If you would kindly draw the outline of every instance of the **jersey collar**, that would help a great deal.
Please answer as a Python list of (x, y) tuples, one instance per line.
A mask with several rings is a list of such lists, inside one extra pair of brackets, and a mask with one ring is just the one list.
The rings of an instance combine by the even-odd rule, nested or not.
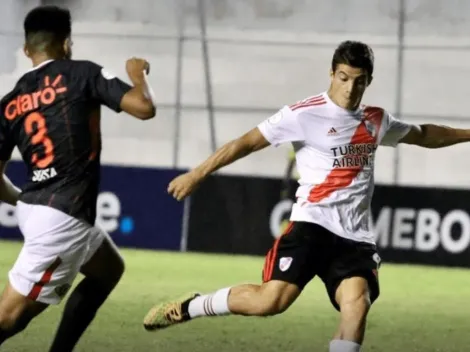
[(361, 103), (359, 106), (356, 110), (351, 110), (345, 109), (339, 106), (335, 103), (333, 102), (329, 96), (327, 91), (323, 94), (324, 96), (326, 101), (338, 111), (344, 114), (351, 115), (356, 115), (360, 113), (362, 109), (363, 109)]
[(32, 68), (27, 71), (26, 72), (26, 73), (34, 71), (54, 61), (53, 59), (49, 59), (51, 60), (47, 60), (36, 66)]

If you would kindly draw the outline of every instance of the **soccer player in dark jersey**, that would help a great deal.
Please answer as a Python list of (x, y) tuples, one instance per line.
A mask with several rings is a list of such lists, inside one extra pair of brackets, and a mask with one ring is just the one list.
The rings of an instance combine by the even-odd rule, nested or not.
[[(150, 67), (145, 60), (134, 58), (127, 61), (126, 69), (133, 86), (128, 85), (94, 62), (71, 60), (71, 17), (68, 10), (50, 6), (34, 8), (24, 20), (25, 40), (24, 52), (32, 60), (33, 68), (21, 77), (12, 91), (0, 101), (0, 176), (0, 200), (16, 206), (19, 225), (25, 241), (19, 257), (9, 273), (9, 281), (0, 299), (0, 344), (26, 327), (31, 320), (51, 304), (58, 304), (66, 294), (80, 271), (85, 277), (71, 294), (65, 306), (63, 315), (50, 351), (71, 351), (123, 274), (124, 268), (123, 260), (109, 236), (95, 224), (96, 204), (100, 180), (100, 157), (101, 147), (100, 124), (100, 106), (104, 105), (117, 112), (123, 111), (143, 121), (155, 117), (156, 109), (149, 96), (150, 90), (144, 78)], [(2, 174), (15, 146), (19, 149), (28, 171), (28, 181), (21, 192)]]

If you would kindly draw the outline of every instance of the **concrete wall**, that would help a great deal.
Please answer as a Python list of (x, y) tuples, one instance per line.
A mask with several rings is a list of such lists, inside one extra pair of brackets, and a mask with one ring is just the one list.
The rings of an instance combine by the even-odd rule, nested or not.
[[(287, 2), (282, 0), (207, 0), (208, 34), (216, 120), (217, 143), (220, 145), (253, 127), (280, 107), (326, 89), (328, 85), (328, 71), (334, 46), (344, 39), (365, 40), (373, 46), (376, 56), (375, 80), (366, 95), (364, 103), (379, 105), (395, 113), (396, 96), (398, 1), (380, 0), (324, 0), (320, 1), (300, 0)], [(94, 60), (125, 78), (124, 63), (129, 56), (143, 56), (152, 63), (151, 82), (162, 105), (157, 119), (143, 123), (122, 114), (118, 116), (107, 111), (103, 120), (104, 162), (135, 165), (172, 166), (175, 122), (175, 104), (177, 49), (177, 8), (183, 3), (186, 20), (185, 35), (190, 38), (184, 42), (182, 81), (182, 111), (179, 167), (193, 167), (210, 154), (210, 143), (201, 46), (198, 40), (196, 1), (142, 0), (130, 2), (122, 0), (104, 1), (69, 1), (74, 15), (75, 57)], [(428, 1), (408, 0), (407, 4), (406, 41), (402, 118), (417, 123), (429, 122), (470, 128), (467, 84), (470, 80), (470, 17), (470, 2), (443, 0)], [(470, 152), (470, 145), (461, 145), (439, 150), (427, 150), (411, 147), (400, 147), (399, 175), (401, 183), (412, 184), (467, 187), (469, 183), (470, 159), (465, 158)], [(284, 171), (288, 146), (262, 151), (228, 167), (225, 172), (279, 176)], [(390, 148), (383, 148), (378, 151), (376, 176), (377, 182), (388, 183), (393, 181), (394, 151)], [(1, 77), (3, 92), (13, 85), (15, 79), (30, 66), (18, 48), (15, 59), (16, 67)]]

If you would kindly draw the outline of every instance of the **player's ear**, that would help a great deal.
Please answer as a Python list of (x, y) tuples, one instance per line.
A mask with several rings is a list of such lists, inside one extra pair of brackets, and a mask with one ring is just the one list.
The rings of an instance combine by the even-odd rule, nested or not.
[(332, 68), (330, 68), (330, 73), (329, 71), (330, 77), (332, 80), (334, 77), (334, 72)]
[(63, 44), (63, 50), (66, 55), (67, 58), (69, 58), (71, 57), (71, 53), (72, 49), (71, 50), (72, 45), (72, 41), (70, 37), (66, 38)]
[(23, 47), (23, 50), (25, 54), (29, 59), (30, 57), (30, 52), (26, 44), (26, 42)]
[(372, 82), (373, 80), (373, 76), (371, 75), (368, 80), (368, 85), (367, 83), (368, 87)]

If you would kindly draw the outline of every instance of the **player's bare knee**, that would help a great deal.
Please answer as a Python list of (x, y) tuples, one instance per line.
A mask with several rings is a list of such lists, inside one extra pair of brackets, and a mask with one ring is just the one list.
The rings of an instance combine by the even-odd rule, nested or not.
[(279, 297), (276, 301), (274, 301), (271, 307), (271, 315), (275, 315), (280, 314), (286, 311), (290, 305), (290, 302), (287, 302), (283, 297)]
[(369, 311), (371, 304), (370, 296), (368, 292), (362, 292), (361, 294), (352, 296), (352, 297), (344, 299), (341, 303), (340, 308), (341, 306), (341, 316), (343, 320), (348, 320), (361, 321), (365, 319)]
[(258, 314), (256, 315), (263, 316), (273, 316), (279, 314), (283, 312), (287, 309), (287, 307), (282, 305), (282, 302), (276, 297), (271, 297), (267, 299), (264, 297), (259, 300), (258, 309)]
[(276, 288), (272, 287), (267, 288), (263, 286), (260, 291), (259, 304), (260, 315), (265, 316), (271, 316), (275, 315), (280, 314), (287, 310), (292, 303), (299, 294), (291, 292), (292, 290), (287, 289), (283, 287)]
[(341, 309), (341, 314), (342, 320), (359, 320), (366, 316), (371, 306), (370, 290), (367, 280), (361, 277), (352, 277), (342, 281), (337, 290), (336, 295), (336, 299)]

